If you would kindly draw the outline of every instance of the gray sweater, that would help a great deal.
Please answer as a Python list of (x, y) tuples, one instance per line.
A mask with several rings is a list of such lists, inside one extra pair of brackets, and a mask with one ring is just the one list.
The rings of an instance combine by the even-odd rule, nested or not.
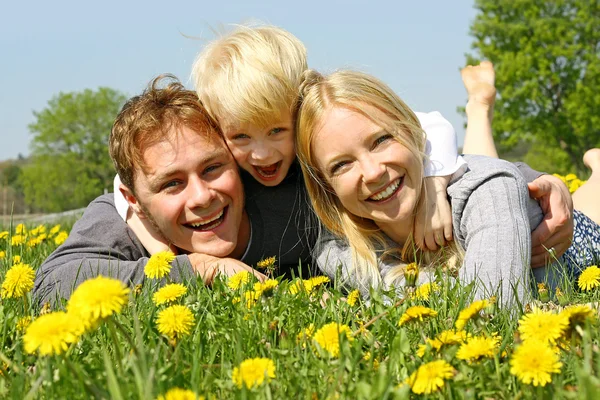
[[(465, 251), (464, 262), (459, 271), (459, 279), (466, 284), (476, 280), (475, 297), (482, 298), (494, 294), (499, 288), (503, 303), (511, 302), (516, 292), (519, 301), (523, 299), (528, 288), (530, 272), (531, 232), (542, 220), (543, 214), (537, 202), (529, 197), (526, 183), (542, 175), (523, 164), (514, 165), (506, 161), (480, 156), (464, 155), (469, 168), (464, 174), (450, 183), (447, 192), (451, 203), (454, 238)], [(341, 276), (345, 286), (359, 289), (366, 297), (372, 284), (369, 279), (350, 272), (348, 267), (353, 263), (348, 243), (323, 230), (315, 247), (315, 258), (320, 269), (331, 277)], [(383, 261), (380, 257), (379, 270), (383, 281), (388, 273), (393, 269), (395, 263)], [(419, 278), (420, 284), (434, 279), (433, 271), (421, 271)], [(394, 281), (394, 286), (402, 287), (404, 278)]]

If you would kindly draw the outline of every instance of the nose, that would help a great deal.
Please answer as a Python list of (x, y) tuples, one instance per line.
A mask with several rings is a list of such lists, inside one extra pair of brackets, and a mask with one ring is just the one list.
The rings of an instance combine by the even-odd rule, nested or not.
[(367, 156), (361, 161), (361, 165), (363, 177), (363, 181), (366, 183), (376, 183), (380, 181), (385, 172), (385, 168), (384, 164), (380, 162), (372, 156)]
[(208, 208), (211, 204), (214, 199), (215, 195), (213, 191), (208, 184), (208, 183), (199, 178), (195, 178), (189, 180), (188, 187), (188, 206), (190, 209), (197, 208)]
[(258, 142), (260, 143), (256, 143), (252, 150), (251, 158), (255, 161), (263, 161), (272, 158), (273, 152), (273, 151), (272, 147), (265, 144), (266, 143), (262, 143)]

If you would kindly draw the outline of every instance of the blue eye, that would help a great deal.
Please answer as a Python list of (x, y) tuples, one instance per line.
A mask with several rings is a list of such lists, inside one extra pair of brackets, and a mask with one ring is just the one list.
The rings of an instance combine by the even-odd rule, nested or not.
[(237, 134), (232, 137), (232, 140), (247, 139), (251, 138), (246, 134), (242, 133), (239, 134)]
[(205, 174), (208, 173), (212, 172), (218, 169), (224, 165), (222, 164), (218, 163), (220, 164), (214, 164), (207, 167), (204, 171)]
[(285, 129), (283, 128), (274, 128), (268, 133), (271, 135), (273, 135), (279, 133)]
[(177, 186), (182, 182), (175, 180), (165, 183), (161, 188), (161, 190), (170, 189), (175, 187)]
[(384, 134), (375, 140), (373, 144), (373, 148), (375, 148), (379, 145), (385, 142), (390, 139), (393, 139), (393, 136), (390, 134)]

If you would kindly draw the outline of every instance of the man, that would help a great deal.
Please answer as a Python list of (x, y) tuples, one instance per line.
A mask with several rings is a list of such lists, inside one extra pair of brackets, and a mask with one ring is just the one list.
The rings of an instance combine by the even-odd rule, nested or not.
[[(218, 127), (199, 102), (195, 93), (187, 90), (177, 81), (170, 82), (163, 88), (159, 88), (165, 77), (157, 77), (142, 95), (133, 98), (125, 105), (114, 123), (110, 138), (110, 153), (122, 183), (121, 190), (131, 209), (157, 236), (155, 243), (167, 241), (178, 254), (172, 265), (170, 280), (178, 281), (198, 275), (209, 285), (217, 272), (229, 275), (243, 270), (252, 272), (260, 279), (265, 279), (263, 274), (248, 267), (267, 257), (276, 256), (279, 267), (277, 274), (288, 274), (300, 264), (306, 266), (310, 261), (310, 237), (286, 228), (291, 223), (298, 223), (303, 217), (302, 203), (296, 199), (274, 202), (267, 192), (248, 193), (245, 205), (243, 187), (237, 166), (223, 139)], [(99, 197), (90, 204), (82, 217), (74, 226), (68, 239), (42, 265), (37, 273), (34, 294), (40, 302), (53, 301), (60, 297), (68, 298), (75, 287), (83, 281), (97, 275), (113, 276), (131, 285), (143, 282), (145, 265), (150, 255), (148, 251), (153, 242), (143, 235), (137, 236), (118, 214), (112, 193)]]

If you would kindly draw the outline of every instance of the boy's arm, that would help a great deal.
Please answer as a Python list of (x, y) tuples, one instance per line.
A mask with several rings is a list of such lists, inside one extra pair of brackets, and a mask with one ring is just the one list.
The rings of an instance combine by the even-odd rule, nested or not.
[(421, 249), (436, 251), (438, 246), (442, 246), (453, 239), (451, 210), (447, 197), (446, 189), (452, 175), (458, 171), (465, 168), (466, 162), (457, 154), (456, 133), (452, 125), (438, 112), (423, 113), (417, 112), (416, 114), (427, 137), (426, 152), (427, 157), (424, 168), (424, 175), (423, 200), (420, 204), (415, 221), (415, 242)]

